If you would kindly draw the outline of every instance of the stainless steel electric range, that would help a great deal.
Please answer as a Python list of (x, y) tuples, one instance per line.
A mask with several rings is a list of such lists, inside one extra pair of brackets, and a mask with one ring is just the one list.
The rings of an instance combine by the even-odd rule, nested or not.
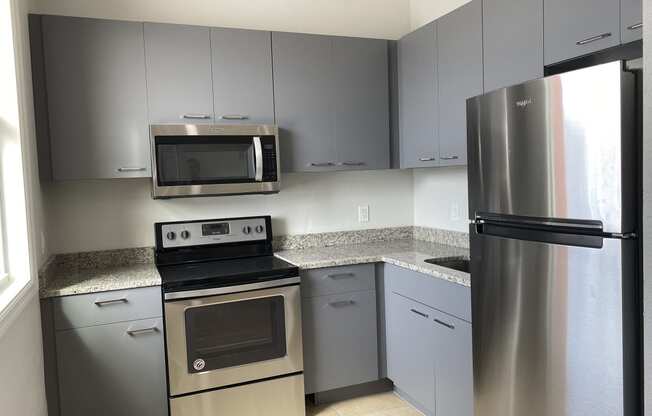
[(156, 223), (156, 264), (162, 279), (170, 411), (171, 416), (237, 415), (242, 416), (305, 416), (299, 273), (296, 267), (273, 256), (271, 217), (264, 216), (210, 220)]

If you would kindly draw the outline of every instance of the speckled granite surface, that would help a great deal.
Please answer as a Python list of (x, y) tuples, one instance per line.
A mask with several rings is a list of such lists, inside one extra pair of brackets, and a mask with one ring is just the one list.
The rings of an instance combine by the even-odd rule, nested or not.
[(343, 245), (330, 247), (316, 247), (305, 249), (294, 249), (277, 251), (276, 256), (297, 266), (306, 269), (366, 263), (384, 262), (392, 264), (470, 287), (470, 275), (462, 272), (427, 263), (423, 260), (432, 258), (469, 257), (469, 251), (465, 248), (411, 239), (403, 239), (390, 241)]
[(153, 250), (149, 248), (133, 248), (135, 249), (114, 250), (58, 255), (49, 260), (39, 273), (39, 289), (41, 298), (54, 297), (107, 291), (161, 285), (161, 278), (153, 262)]
[(293, 235), (279, 236), (274, 237), (274, 250), (297, 249), (304, 249), (318, 247), (326, 247), (386, 241), (406, 239), (411, 239), (414, 235), (414, 227), (408, 226), (403, 227), (392, 227), (388, 228), (347, 231)]

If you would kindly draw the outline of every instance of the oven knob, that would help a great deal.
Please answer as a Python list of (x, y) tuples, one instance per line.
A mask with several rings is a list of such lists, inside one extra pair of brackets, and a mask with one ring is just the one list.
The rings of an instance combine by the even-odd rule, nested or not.
[(196, 371), (200, 371), (204, 369), (206, 364), (204, 360), (202, 359), (195, 359), (193, 363), (193, 367)]
[(180, 235), (183, 239), (188, 239), (190, 236), (190, 232), (186, 230), (185, 230), (181, 232)]
[(176, 236), (176, 233), (172, 231), (171, 231), (166, 234), (166, 238), (169, 240), (175, 240)]
[(264, 227), (261, 225), (259, 225), (255, 227), (255, 231), (258, 233), (262, 233), (264, 231)]
[(252, 229), (251, 228), (250, 226), (244, 226), (242, 230), (245, 235), (246, 235), (250, 234)]

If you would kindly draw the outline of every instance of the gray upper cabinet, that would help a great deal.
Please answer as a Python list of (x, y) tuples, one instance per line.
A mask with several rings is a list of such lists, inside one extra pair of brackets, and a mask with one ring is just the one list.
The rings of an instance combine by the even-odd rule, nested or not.
[(334, 78), (332, 56), (332, 39), (326, 36), (285, 33), (272, 33), (275, 110), (277, 123), (280, 130), (281, 162), (283, 171), (329, 171), (335, 165), (337, 157), (334, 126), (332, 113), (334, 106)]
[(272, 68), (271, 32), (235, 29), (212, 28), (210, 36), (211, 41), (214, 106), (216, 122), (221, 123), (239, 123), (274, 124), (274, 110)]
[(149, 147), (145, 59), (143, 51), (143, 24), (139, 23), (56, 16), (42, 16), (44, 62), (48, 94), (49, 130), (53, 179), (58, 180), (136, 177), (150, 176), (150, 151)]
[(145, 23), (144, 27), (149, 117), (151, 123), (187, 123), (210, 122), (213, 118), (210, 29), (202, 27), (167, 24)]
[(441, 166), (460, 165), (466, 165), (466, 150), (467, 136), (466, 113), (466, 99), (483, 93), (482, 5), (481, 0), (474, 0), (446, 15), (437, 21), (438, 55), (437, 59), (439, 94), (439, 157)]
[(622, 43), (626, 43), (642, 39), (642, 0), (621, 0), (621, 35)]
[(125, 322), (60, 331), (56, 332), (57, 360), (61, 416), (85, 416), (89, 415), (106, 416), (122, 415), (127, 416), (167, 416), (167, 394), (162, 317), (148, 320)]
[(543, 77), (543, 0), (483, 0), (483, 24), (484, 76), (484, 91), (489, 91), (521, 83), (526, 81)]
[(432, 321), (434, 328), (434, 346), (433, 353), (435, 357), (435, 400), (436, 408), (435, 415), (473, 416), (473, 382), (472, 351), (472, 326), (468, 323), (438, 311), (433, 311)]
[(333, 41), (334, 72), (336, 85), (335, 130), (338, 168), (351, 169), (388, 169), (390, 164), (389, 145), (389, 103), (388, 44), (386, 40), (336, 37)]
[(400, 168), (430, 167), (438, 165), (438, 91), (437, 68), (436, 22), (433, 22), (403, 37), (398, 43), (398, 84), (399, 94)]
[(544, 0), (544, 32), (545, 36), (544, 49), (544, 63), (548, 65), (608, 48), (620, 44), (620, 2), (612, 0)]

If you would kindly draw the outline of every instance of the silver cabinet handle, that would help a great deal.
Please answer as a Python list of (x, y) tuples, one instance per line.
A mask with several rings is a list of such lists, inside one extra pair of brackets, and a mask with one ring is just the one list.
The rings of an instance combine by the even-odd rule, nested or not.
[(95, 300), (94, 304), (99, 307), (111, 305), (116, 304), (128, 303), (128, 299), (126, 297), (122, 297), (122, 298), (111, 299), (103, 300)]
[(456, 327), (452, 324), (447, 323), (438, 319), (434, 319), (434, 323), (435, 322), (452, 330), (456, 329), (454, 328)]
[(635, 24), (627, 27), (628, 30), (634, 30), (642, 28), (643, 24), (642, 22)]
[(135, 172), (144, 171), (147, 169), (144, 167), (121, 167), (116, 170), (119, 172)]
[(221, 116), (220, 115), (220, 119), (227, 120), (245, 120), (249, 119), (249, 116), (247, 115), (230, 114), (226, 114)]
[(184, 114), (179, 118), (186, 119), (210, 119), (211, 117), (210, 115), (204, 114), (194, 114), (190, 113), (188, 114)]
[(365, 164), (365, 162), (351, 161), (347, 161), (349, 162), (340, 162), (339, 165), (342, 166), (364, 166)]
[(325, 278), (329, 278), (335, 280), (337, 280), (347, 278), (351, 278), (355, 277), (355, 274), (350, 272), (347, 273), (331, 274), (326, 275)]
[(127, 330), (126, 333), (131, 336), (135, 336), (147, 333), (157, 332), (159, 331), (157, 326), (156, 325), (148, 328), (137, 329), (133, 330)]
[(443, 160), (455, 160), (459, 159), (459, 157), (455, 155), (451, 155), (453, 156), (448, 156), (444, 157), (440, 156), (440, 159)]
[(613, 35), (609, 31), (608, 33), (604, 33), (599, 35), (590, 37), (576, 42), (577, 45), (582, 46), (580, 45), (585, 45), (593, 42), (607, 38)]
[(253, 137), (254, 148), (255, 166), (255, 181), (261, 182), (263, 178), (263, 159), (261, 142), (261, 138), (258, 136)]
[(421, 157), (423, 158), (419, 158), (419, 161), (423, 162), (434, 161), (437, 159), (433, 157)]
[(329, 167), (334, 166), (336, 165), (332, 162), (312, 162), (308, 165), (311, 167)]
[(428, 318), (429, 316), (429, 315), (419, 311), (415, 309), (410, 309), (410, 311), (424, 318)]
[(355, 301), (351, 300), (346, 300), (348, 301), (343, 301), (329, 302), (328, 305), (335, 308), (342, 307), (351, 306), (355, 304)]

